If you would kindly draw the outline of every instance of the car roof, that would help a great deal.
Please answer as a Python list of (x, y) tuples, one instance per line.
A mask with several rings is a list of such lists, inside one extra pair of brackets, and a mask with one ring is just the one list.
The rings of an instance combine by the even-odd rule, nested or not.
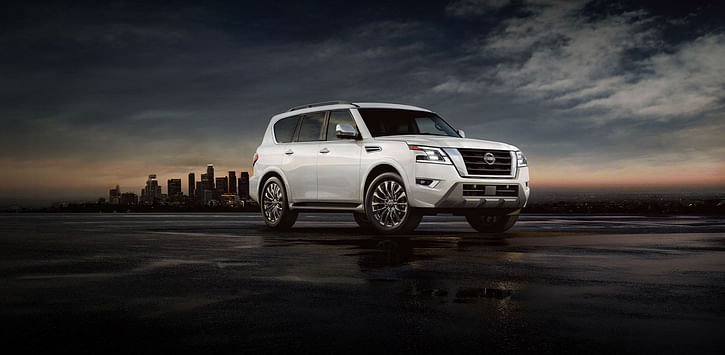
[(357, 102), (359, 103), (334, 101), (335, 102), (326, 102), (315, 104), (311, 104), (294, 107), (287, 111), (276, 115), (272, 117), (273, 120), (277, 120), (283, 118), (293, 116), (304, 113), (341, 109), (362, 108), (372, 108), (395, 109), (412, 110), (430, 112), (434, 112), (425, 108), (410, 105), (390, 103), (366, 102)]

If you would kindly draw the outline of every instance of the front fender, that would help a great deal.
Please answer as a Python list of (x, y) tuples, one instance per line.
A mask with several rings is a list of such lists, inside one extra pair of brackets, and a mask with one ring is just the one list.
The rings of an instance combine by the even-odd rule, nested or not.
[(360, 189), (363, 203), (365, 198), (365, 193), (366, 183), (372, 172), (377, 168), (384, 165), (388, 165), (397, 171), (397, 172), (401, 177), (405, 184), (408, 190), (410, 186), (411, 176), (410, 168), (406, 169), (404, 165), (392, 158), (387, 157), (380, 159), (376, 159), (374, 164), (370, 164), (364, 171), (363, 177), (361, 181)]

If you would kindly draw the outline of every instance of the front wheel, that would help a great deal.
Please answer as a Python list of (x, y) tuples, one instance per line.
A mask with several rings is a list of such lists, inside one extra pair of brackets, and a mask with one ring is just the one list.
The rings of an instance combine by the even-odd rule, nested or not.
[(396, 173), (383, 173), (374, 179), (367, 190), (365, 202), (365, 209), (367, 218), (371, 225), (378, 233), (389, 234), (411, 232), (421, 223), (422, 215), (414, 211), (409, 204), (405, 187), (401, 178)]
[(280, 179), (276, 177), (270, 177), (264, 184), (261, 196), (260, 207), (262, 215), (267, 226), (274, 229), (282, 230), (289, 229), (295, 222), (297, 218), (297, 213), (290, 210), (287, 201), (287, 194), (284, 185)]
[(501, 215), (467, 215), (466, 219), (473, 228), (482, 233), (502, 233), (510, 229), (515, 223), (519, 217), (519, 213), (511, 213), (513, 214)]

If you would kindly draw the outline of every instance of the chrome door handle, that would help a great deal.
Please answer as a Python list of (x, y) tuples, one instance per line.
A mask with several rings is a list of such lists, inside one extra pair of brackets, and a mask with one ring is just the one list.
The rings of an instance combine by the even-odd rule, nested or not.
[(294, 154), (294, 152), (290, 149), (289, 149), (283, 154), (290, 155)]
[(329, 149), (325, 148), (322, 148), (320, 151), (320, 153), (326, 154), (324, 153), (329, 153)]

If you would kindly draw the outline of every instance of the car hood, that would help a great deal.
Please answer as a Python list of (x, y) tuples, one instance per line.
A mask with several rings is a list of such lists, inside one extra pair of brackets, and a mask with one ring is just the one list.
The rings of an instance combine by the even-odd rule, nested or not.
[(500, 142), (467, 138), (463, 138), (443, 136), (421, 135), (396, 135), (392, 136), (375, 137), (376, 140), (387, 141), (400, 141), (405, 142), (410, 145), (415, 145), (447, 148), (466, 148), (481, 149), (504, 150), (518, 150), (518, 148), (512, 145)]

